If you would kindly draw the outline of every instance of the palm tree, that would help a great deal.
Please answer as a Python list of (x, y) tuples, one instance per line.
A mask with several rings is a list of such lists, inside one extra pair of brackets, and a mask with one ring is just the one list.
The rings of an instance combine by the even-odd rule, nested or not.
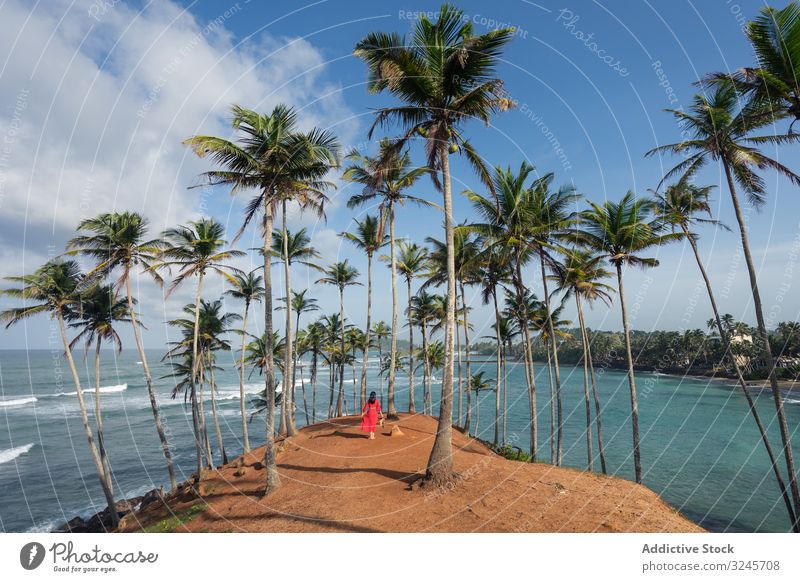
[(476, 152), (459, 130), (464, 121), (478, 118), (488, 124), (493, 113), (507, 109), (514, 104), (504, 93), (501, 79), (492, 77), (502, 49), (513, 37), (513, 28), (494, 30), (482, 35), (473, 35), (473, 26), (460, 10), (446, 4), (441, 7), (436, 24), (423, 15), (415, 24), (410, 41), (398, 34), (370, 33), (356, 45), (354, 54), (366, 62), (369, 72), (368, 89), (375, 94), (386, 89), (402, 101), (403, 105), (379, 109), (370, 133), (378, 126), (397, 123), (404, 133), (392, 144), (392, 150), (401, 151), (412, 137), (422, 135), (426, 141), (427, 164), (435, 186), (442, 191), (445, 220), (445, 239), (448, 249), (447, 303), (445, 329), (445, 362), (441, 394), (441, 403), (437, 433), (426, 472), (426, 482), (445, 483), (453, 478), (452, 441), (452, 411), (456, 280), (454, 272), (452, 198), (449, 159), (450, 153), (463, 152), (482, 178), (486, 177), (485, 168)]
[(510, 281), (509, 264), (508, 258), (499, 254), (494, 247), (490, 246), (480, 257), (480, 272), (479, 276), (482, 286), (482, 300), (485, 305), (491, 303), (493, 307), (495, 320), (494, 326), (496, 345), (496, 372), (494, 442), (496, 446), (500, 443), (501, 423), (500, 413), (502, 392), (501, 388), (502, 376), (502, 343), (500, 325), (501, 316), (497, 296), (497, 288)]
[[(430, 363), (428, 357), (429, 353), (428, 346), (428, 327), (435, 318), (436, 314), (437, 296), (420, 289), (420, 292), (412, 298), (410, 307), (409, 316), (410, 320), (421, 328), (422, 344), (421, 352), (423, 357), (423, 413), (427, 414), (431, 388), (431, 376)], [(409, 374), (413, 374), (413, 369), (409, 369)]]
[(800, 134), (751, 136), (753, 132), (774, 123), (774, 107), (769, 103), (757, 99), (740, 107), (739, 97), (734, 86), (730, 83), (719, 85), (711, 96), (696, 95), (688, 111), (670, 110), (681, 127), (692, 139), (655, 148), (646, 155), (667, 152), (689, 156), (664, 175), (663, 182), (680, 173), (688, 177), (709, 161), (722, 164), (740, 233), (741, 243), (748, 271), (761, 347), (768, 373), (780, 429), (783, 448), (796, 516), (800, 515), (800, 490), (795, 469), (791, 439), (783, 404), (783, 398), (778, 383), (755, 269), (750, 248), (745, 218), (742, 211), (737, 190), (737, 183), (749, 198), (749, 203), (758, 208), (765, 200), (765, 183), (755, 170), (771, 169), (788, 178), (794, 185), (800, 185), (800, 177), (778, 161), (767, 156), (757, 149), (760, 144), (783, 144), (800, 140)]
[[(246, 204), (244, 221), (234, 241), (238, 238), (257, 215), (263, 213), (264, 302), (265, 341), (270, 344), (273, 340), (272, 303), (272, 283), (270, 265), (270, 248), (273, 237), (274, 216), (278, 205), (285, 197), (290, 196), (297, 200), (315, 200), (330, 185), (322, 179), (337, 162), (339, 144), (330, 132), (314, 129), (306, 133), (297, 130), (298, 120), (294, 109), (279, 104), (268, 114), (260, 114), (236, 105), (232, 107), (232, 126), (242, 134), (237, 143), (219, 137), (196, 135), (184, 141), (200, 158), (210, 155), (219, 168), (202, 174), (206, 185), (226, 184), (232, 186), (232, 195), (243, 189), (255, 189), (258, 193)], [(275, 421), (274, 410), (276, 387), (272, 346), (265, 350), (266, 364), (264, 369), (265, 397), (269, 404), (266, 411), (265, 439), (266, 495), (281, 485), (277, 468), (274, 438)]]
[(411, 415), (416, 413), (414, 387), (414, 344), (413, 325), (411, 320), (412, 308), (412, 280), (428, 266), (428, 254), (426, 249), (408, 241), (398, 241), (398, 254), (396, 262), (397, 269), (406, 280), (407, 290), (407, 314), (409, 333), (409, 359), (408, 363), (409, 375), (409, 398), (408, 411)]
[(350, 265), (347, 260), (333, 264), (322, 271), (327, 275), (317, 280), (317, 283), (321, 283), (334, 285), (339, 289), (340, 307), (340, 336), (341, 358), (339, 378), (339, 393), (337, 401), (336, 414), (337, 417), (342, 416), (342, 406), (344, 394), (344, 359), (346, 354), (345, 343), (345, 324), (344, 303), (343, 299), (344, 295), (344, 290), (347, 286), (358, 285), (362, 285), (356, 280), (359, 275), (358, 270)]
[(316, 394), (317, 378), (319, 357), (324, 355), (324, 327), (318, 322), (312, 322), (307, 327), (305, 339), (306, 350), (311, 354), (310, 371), (310, 381), (312, 389), (311, 423), (316, 423)]
[[(712, 187), (700, 187), (693, 185), (686, 180), (680, 180), (678, 183), (668, 186), (662, 194), (656, 194), (656, 212), (666, 225), (681, 232), (690, 245), (700, 272), (705, 284), (714, 317), (709, 322), (709, 327), (715, 327), (719, 335), (724, 355), (728, 356), (740, 387), (748, 404), (748, 408), (758, 428), (790, 517), (790, 521), (794, 524), (794, 531), (798, 531), (794, 509), (766, 432), (744, 378), (737, 359), (731, 349), (730, 340), (734, 324), (732, 315), (726, 313), (726, 320), (720, 315), (716, 299), (710, 280), (700, 256), (697, 244), (697, 234), (691, 230), (697, 225), (708, 224), (726, 227), (717, 221), (711, 218), (712, 214), (709, 198)], [(709, 218), (701, 218), (705, 214)]]
[(583, 351), (584, 385), (584, 393), (586, 409), (587, 451), (589, 469), (592, 470), (591, 413), (589, 394), (589, 379), (591, 378), (597, 429), (597, 440), (602, 472), (606, 475), (607, 469), (602, 434), (602, 422), (601, 409), (594, 370), (590, 343), (584, 318), (582, 300), (590, 304), (599, 299), (610, 306), (612, 287), (600, 281), (612, 275), (600, 265), (604, 257), (576, 248), (565, 248), (560, 250), (564, 257), (563, 262), (556, 268), (554, 278), (558, 284), (558, 291), (564, 292), (564, 301), (574, 294), (580, 329)]
[(498, 321), (496, 325), (501, 342), (502, 376), (502, 436), (501, 443), (504, 447), (507, 442), (507, 414), (508, 410), (507, 403), (507, 358), (508, 352), (511, 348), (515, 337), (520, 334), (517, 320), (512, 317), (503, 316)]
[[(480, 250), (478, 242), (469, 229), (463, 226), (455, 229), (453, 241), (454, 245), (454, 266), (457, 285), (457, 300), (459, 294), (461, 299), (461, 308), (456, 310), (464, 315), (462, 319), (456, 318), (456, 336), (458, 359), (458, 420), (460, 424), (463, 396), (463, 378), (461, 365), (460, 330), (464, 329), (466, 352), (465, 357), (467, 381), (471, 377), (471, 368), (468, 313), (469, 309), (466, 301), (465, 284), (475, 284), (480, 282), (479, 274), (480, 268), (479, 260)], [(447, 247), (445, 243), (432, 237), (426, 237), (426, 242), (431, 245), (432, 250), (430, 254), (428, 278), (424, 286), (433, 285), (438, 286), (447, 285)], [(467, 412), (463, 427), (468, 434), (471, 418), (471, 397), (469, 389), (469, 381), (467, 382)]]
[[(355, 220), (356, 224), (355, 232), (345, 232), (340, 235), (366, 254), (368, 267), (367, 276), (368, 280), (367, 293), (367, 314), (365, 330), (365, 344), (369, 346), (370, 342), (372, 303), (372, 261), (374, 253), (387, 244), (389, 237), (383, 234), (383, 227), (379, 222), (379, 218), (368, 215), (361, 221)], [(369, 356), (369, 351), (368, 347), (364, 350), (360, 384), (360, 410), (365, 406), (367, 395), (367, 371)]]
[(480, 392), (491, 391), (497, 389), (490, 386), (489, 380), (484, 379), (485, 372), (481, 371), (472, 376), (470, 382), (470, 390), (475, 393), (476, 407), (476, 414), (475, 433), (480, 439)]
[[(265, 290), (262, 284), (263, 279), (260, 275), (256, 275), (254, 270), (245, 275), (236, 273), (233, 276), (235, 285), (224, 294), (244, 302), (244, 314), (242, 320), (242, 330), (241, 357), (244, 358), (246, 345), (248, 316), (251, 303), (255, 301), (261, 301), (264, 297)], [(247, 421), (244, 385), (244, 364), (240, 363), (240, 408), (242, 423), (244, 453), (248, 453), (250, 449)]]
[(202, 301), (199, 326), (201, 365), (208, 367), (212, 409), (212, 417), (223, 466), (228, 462), (218, 418), (216, 398), (217, 388), (214, 376), (215, 364), (214, 352), (221, 350), (230, 352), (230, 344), (221, 338), (231, 330), (231, 324), (241, 319), (240, 315), (233, 313), (222, 313), (222, 300)]
[(497, 165), (491, 173), (494, 196), (485, 197), (469, 190), (465, 191), (479, 217), (479, 222), (469, 225), (468, 229), (481, 235), (485, 245), (509, 256), (511, 261), (512, 279), (517, 306), (516, 310), (522, 335), (523, 357), (529, 404), (530, 426), (530, 451), (533, 462), (538, 458), (538, 431), (535, 374), (527, 309), (525, 301), (527, 291), (521, 268), (532, 258), (532, 246), (526, 243), (538, 233), (533, 230), (535, 213), (533, 186), (525, 183), (534, 170), (533, 166), (523, 162), (516, 174)]
[[(71, 350), (83, 338), (87, 354), (93, 343), (95, 347), (95, 394), (94, 413), (97, 432), (97, 444), (107, 488), (113, 492), (113, 483), (106, 449), (102, 417), (100, 364), (101, 344), (104, 339), (114, 345), (119, 353), (122, 349), (122, 343), (115, 327), (116, 322), (130, 322), (126, 300), (119, 298), (113, 285), (95, 285), (81, 295), (79, 307), (67, 316), (69, 327), (79, 329), (79, 333), (70, 344)], [(118, 525), (118, 520), (114, 505), (110, 505), (109, 510), (114, 526)]]
[[(292, 308), (296, 316), (295, 329), (300, 330), (300, 319), (302, 314), (318, 310), (317, 300), (306, 296), (308, 289), (298, 292), (292, 290)], [(291, 383), (292, 399), (292, 404), (294, 401), (294, 392), (296, 381), (296, 376), (298, 363), (302, 366), (300, 359), (302, 354), (300, 348), (296, 347), (292, 364), (292, 379)], [(303, 393), (306, 424), (310, 424), (309, 419), (307, 404), (305, 396), (305, 384), (303, 379), (301, 369), (301, 384)], [(307, 337), (303, 339), (307, 342)], [(298, 330), (298, 338), (300, 333)]]
[[(259, 337), (251, 335), (252, 341), (247, 344), (246, 355), (243, 363), (249, 364), (254, 369), (259, 369), (259, 374), (264, 375), (270, 362), (275, 362), (281, 372), (285, 361), (285, 338), (281, 338), (277, 332), (273, 332), (273, 336), (269, 339), (264, 335)], [(271, 397), (266, 387), (263, 391), (250, 400), (254, 410), (248, 418), (248, 423), (260, 413), (266, 412), (269, 417), (269, 408), (271, 405), (273, 416), (275, 404), (281, 404), (284, 395), (282, 391), (274, 393)], [(268, 346), (272, 348), (272, 353), (268, 355), (266, 351)], [(274, 397), (275, 402), (271, 402)]]
[(375, 338), (377, 344), (379, 361), (381, 364), (381, 369), (379, 370), (380, 382), (380, 390), (381, 400), (383, 400), (384, 392), (384, 373), (385, 371), (382, 366), (383, 364), (383, 340), (391, 336), (391, 330), (387, 325), (385, 321), (379, 321), (374, 324), (371, 333)]
[(641, 257), (640, 253), (655, 246), (662, 245), (678, 238), (673, 234), (659, 234), (660, 225), (658, 220), (652, 217), (654, 205), (651, 200), (636, 198), (632, 191), (628, 191), (618, 203), (606, 200), (602, 205), (589, 201), (590, 209), (581, 212), (579, 229), (575, 233), (575, 239), (609, 260), (616, 270), (628, 370), (630, 392), (634, 466), (636, 483), (642, 483), (642, 474), (638, 420), (638, 403), (633, 365), (628, 317), (624, 293), (622, 268), (625, 264), (644, 268), (658, 266), (658, 259)]
[(0, 321), (6, 323), (6, 328), (27, 318), (42, 313), (47, 313), (57, 321), (67, 360), (74, 382), (84, 430), (100, 484), (107, 502), (114, 524), (118, 523), (113, 492), (107, 480), (102, 460), (90, 425), (80, 380), (67, 335), (65, 320), (80, 306), (81, 294), (92, 282), (80, 272), (79, 265), (74, 261), (53, 260), (46, 263), (30, 275), (6, 277), (6, 280), (20, 285), (20, 287), (2, 290), (3, 295), (24, 301), (25, 305), (0, 312)]
[(800, 6), (795, 0), (781, 9), (766, 6), (761, 9), (758, 17), (747, 23), (745, 31), (756, 57), (758, 67), (744, 67), (733, 73), (714, 73), (708, 76), (706, 80), (712, 83), (728, 83), (733, 81), (737, 89), (752, 99), (772, 104), (775, 118), (786, 116), (794, 118), (788, 129), (791, 134), (793, 124), (800, 118), (800, 46)]
[(544, 303), (533, 297), (525, 297), (530, 300), (527, 304), (528, 321), (532, 331), (537, 332), (539, 342), (546, 353), (550, 392), (551, 429), (550, 433), (551, 455), (551, 463), (558, 464), (559, 462), (556, 450), (557, 429), (556, 416), (556, 411), (560, 406), (561, 393), (556, 390), (554, 380), (552, 350), (549, 319), (552, 319), (554, 333), (558, 340), (571, 339), (571, 335), (562, 329), (573, 322), (559, 319), (564, 308), (563, 304), (550, 312)]
[(425, 167), (413, 167), (408, 152), (393, 147), (392, 143), (387, 140), (382, 140), (379, 145), (379, 153), (377, 157), (362, 155), (355, 149), (347, 156), (351, 163), (345, 170), (342, 177), (363, 186), (362, 192), (352, 196), (348, 202), (348, 207), (353, 208), (365, 204), (378, 201), (378, 226), (377, 239), (383, 240), (383, 230), (388, 220), (389, 230), (390, 262), (392, 289), (392, 310), (391, 339), (387, 415), (391, 419), (397, 418), (395, 400), (395, 368), (397, 357), (398, 302), (396, 286), (397, 270), (396, 259), (395, 216), (396, 208), (410, 202), (425, 206), (435, 206), (423, 199), (409, 195), (405, 191), (413, 185), (419, 177), (428, 171)]
[[(164, 246), (162, 250), (162, 262), (152, 267), (177, 267), (178, 273), (169, 289), (167, 296), (190, 277), (197, 277), (197, 284), (195, 289), (194, 318), (192, 346), (192, 361), (195, 367), (191, 396), (194, 410), (201, 411), (202, 399), (198, 405), (196, 385), (197, 370), (202, 363), (198, 347), (203, 278), (209, 271), (222, 275), (230, 282), (235, 284), (236, 280), (227, 271), (240, 272), (226, 263), (232, 258), (244, 256), (245, 252), (226, 248), (227, 242), (224, 238), (224, 226), (214, 218), (192, 221), (188, 224), (168, 229), (164, 233)], [(202, 459), (198, 447), (197, 458), (198, 481), (202, 478)], [(201, 414), (199, 421), (204, 421)]]
[[(550, 295), (548, 289), (546, 264), (552, 268), (555, 264), (550, 251), (556, 241), (563, 238), (574, 223), (576, 214), (573, 209), (579, 197), (573, 186), (563, 186), (555, 190), (550, 189), (555, 176), (550, 173), (535, 180), (531, 188), (530, 204), (526, 206), (530, 213), (527, 218), (530, 222), (532, 238), (528, 240), (529, 247), (539, 256), (543, 291), (543, 303), (546, 315), (553, 313), (550, 304)], [(552, 321), (549, 318), (546, 322), (552, 358), (557, 401), (558, 428), (557, 439), (557, 464), (561, 466), (563, 443), (563, 419), (560, 372), (557, 345), (557, 340)]]
[[(310, 244), (310, 240), (304, 227), (294, 234), (287, 229), (286, 220), (286, 211), (287, 197), (282, 199), (282, 211), (283, 227), (280, 231), (273, 233), (272, 254), (282, 259), (284, 266), (285, 297), (291, 296), (291, 264), (298, 263), (310, 267), (316, 267), (310, 260), (321, 256)], [(292, 314), (293, 304), (289, 303), (285, 320), (286, 342), (284, 369), (287, 374), (284, 378), (292, 378), (292, 384), (284, 392), (284, 396), (281, 401), (281, 415), (279, 433), (293, 437), (297, 432), (295, 420), (294, 389), (294, 366), (297, 358), (294, 352), (292, 333)], [(313, 209), (318, 215), (322, 215), (323, 203), (326, 199), (322, 193), (305, 193), (303, 197), (304, 207)]]
[(117, 281), (118, 288), (124, 285), (129, 311), (129, 315), (140, 360), (142, 365), (157, 433), (166, 462), (171, 489), (175, 489), (177, 485), (171, 452), (161, 418), (157, 397), (139, 328), (139, 324), (134, 311), (134, 300), (131, 283), (131, 269), (138, 265), (144, 267), (144, 272), (153, 277), (158, 284), (162, 284), (162, 279), (152, 267), (161, 252), (162, 241), (155, 239), (147, 239), (148, 222), (141, 214), (129, 212), (102, 213), (96, 217), (81, 221), (78, 227), (78, 232), (84, 231), (88, 234), (80, 234), (67, 242), (68, 254), (84, 254), (96, 259), (99, 263), (90, 273), (110, 274), (115, 268), (120, 268), (122, 272)]

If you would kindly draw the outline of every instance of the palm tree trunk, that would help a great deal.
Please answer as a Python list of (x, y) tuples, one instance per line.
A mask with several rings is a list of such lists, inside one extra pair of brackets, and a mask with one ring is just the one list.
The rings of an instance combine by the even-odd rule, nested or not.
[(423, 414), (428, 414), (428, 404), (431, 387), (430, 388), (431, 378), (427, 337), (427, 327), (424, 318), (421, 322), (422, 348), (423, 354)]
[(546, 354), (549, 385), (550, 405), (550, 460), (551, 464), (556, 464), (556, 431), (555, 412), (556, 408), (555, 399), (555, 388), (553, 379), (551, 351), (548, 346), (545, 346), (545, 350)]
[(311, 424), (310, 419), (307, 402), (305, 383), (303, 376), (302, 361), (303, 360), (299, 360), (295, 366), (294, 370), (297, 370), (299, 364), (301, 379), (300, 377), (303, 401), (304, 413), (306, 421), (307, 426)]
[(272, 316), (273, 310), (271, 268), (271, 244), (273, 228), (272, 200), (270, 195), (275, 193), (267, 191), (264, 195), (265, 212), (263, 257), (264, 263), (264, 279), (265, 295), (264, 300), (265, 364), (264, 369), (266, 404), (265, 448), (264, 461), (266, 472), (265, 495), (269, 494), (280, 486), (280, 480), (277, 468), (276, 450), (274, 441), (275, 431), (275, 396), (276, 390), (273, 355), (273, 325)]
[(105, 486), (112, 495), (112, 504), (108, 506), (108, 510), (111, 517), (113, 526), (117, 527), (119, 519), (115, 503), (113, 503), (113, 483), (107, 453), (105, 446), (102, 416), (100, 390), (101, 386), (100, 363), (101, 338), (98, 334), (96, 345), (95, 354), (95, 419), (97, 430), (97, 445), (105, 482)]
[[(291, 294), (291, 267), (288, 252), (287, 207), (287, 201), (284, 197), (282, 204), (283, 250), (284, 276), (286, 300), (286, 329), (283, 390), (284, 394), (282, 400), (282, 423), (286, 436), (293, 436), (297, 434), (294, 409), (294, 377), (292, 364), (294, 356), (293, 347), (292, 313)], [(284, 414), (286, 419), (284, 424), (283, 418)], [(291, 385), (288, 385), (291, 378)]]
[(214, 378), (213, 361), (210, 350), (208, 354), (209, 363), (210, 385), (212, 409), (212, 416), (215, 427), (215, 431), (221, 456), (222, 460), (222, 465), (228, 465), (228, 460), (225, 449), (217, 413), (216, 397), (217, 387)]
[(586, 357), (588, 361), (589, 372), (592, 384), (592, 389), (595, 408), (595, 418), (597, 430), (597, 441), (602, 473), (607, 475), (607, 468), (602, 433), (602, 418), (600, 401), (596, 378), (594, 369), (590, 337), (586, 328), (581, 305), (579, 303), (579, 311), (578, 311), (580, 323), (586, 343)]
[(587, 342), (583, 320), (579, 294), (575, 292), (576, 305), (579, 317), (579, 323), (581, 330), (581, 334), (583, 353), (583, 365), (584, 387), (586, 425), (587, 457), (589, 471), (593, 471), (593, 453), (591, 423), (591, 406), (589, 390), (589, 368)]
[[(384, 383), (383, 372), (379, 367), (380, 385), (380, 393), (381, 401), (383, 401), (384, 395)], [(379, 359), (381, 363), (381, 367), (383, 365), (382, 352), (382, 341), (379, 336), (378, 341)]]
[(331, 347), (330, 357), (329, 364), (329, 386), (330, 394), (329, 398), (328, 417), (329, 419), (333, 417), (335, 388), (334, 381), (334, 376), (335, 372), (334, 368), (335, 364), (335, 352), (333, 347)]
[(682, 225), (683, 231), (691, 246), (699, 269), (705, 283), (717, 328), (723, 347), (723, 354), (728, 356), (736, 375), (738, 384), (742, 390), (748, 405), (749, 410), (756, 424), (768, 455), (772, 469), (777, 481), (795, 533), (800, 532), (794, 509), (766, 431), (751, 395), (747, 389), (747, 385), (735, 356), (730, 349), (730, 337), (723, 325), (710, 281), (700, 256), (694, 237), (685, 225)]
[(113, 493), (105, 478), (103, 465), (96, 445), (94, 439), (93, 432), (90, 425), (87, 411), (80, 383), (80, 379), (75, 365), (67, 336), (62, 309), (59, 308), (56, 312), (56, 317), (59, 324), (61, 335), (65, 350), (65, 355), (73, 377), (81, 415), (82, 422), (92, 458), (94, 462), (98, 477), (111, 514), (115, 528), (118, 523), (118, 516), (115, 511), (116, 505), (113, 497)]
[(414, 346), (413, 327), (411, 315), (412, 309), (412, 301), (411, 278), (410, 276), (405, 280), (407, 281), (408, 301), (408, 316), (409, 338), (409, 399), (408, 410), (409, 414), (416, 414), (414, 386)]
[(342, 417), (343, 413), (344, 384), (345, 352), (345, 317), (343, 299), (343, 288), (340, 287), (339, 293), (340, 295), (340, 315), (341, 319), (340, 326), (341, 338), (340, 336), (341, 359), (339, 367), (339, 389), (336, 410), (336, 417)]
[(616, 268), (624, 335), (628, 368), (628, 373), (630, 390), (631, 410), (631, 419), (633, 438), (633, 452), (635, 479), (636, 483), (642, 483), (642, 473), (640, 453), (640, 444), (638, 420), (638, 402), (636, 389), (632, 354), (623, 285), (622, 268), (621, 263), (616, 263)]
[[(459, 318), (456, 316), (455, 327), (456, 349), (457, 358), (458, 380), (458, 391), (457, 410), (455, 414), (455, 419), (454, 424), (460, 427), (462, 418), (461, 417), (463, 393), (462, 357), (461, 348), (461, 327), (459, 324)], [(458, 304), (458, 293), (455, 300)]]
[(563, 445), (563, 414), (559, 363), (557, 341), (553, 324), (547, 285), (544, 257), (544, 253), (541, 249), (539, 253), (540, 260), (545, 308), (547, 312), (547, 330), (549, 334), (550, 346), (552, 352), (553, 362), (553, 367), (556, 390), (557, 420), (557, 461), (556, 463), (559, 467), (562, 463)]
[(245, 304), (242, 329), (242, 349), (241, 347), (242, 361), (240, 367), (240, 409), (242, 424), (244, 453), (250, 452), (249, 435), (248, 436), (244, 383), (244, 362), (246, 346), (247, 331), (247, 321), (249, 310), (249, 301), (246, 301)]
[(763, 308), (757, 281), (756, 273), (750, 249), (746, 225), (742, 213), (728, 162), (723, 157), (723, 164), (740, 232), (741, 242), (748, 270), (759, 335), (761, 336), (763, 355), (767, 368), (781, 435), (783, 450), (795, 511), (796, 518), (794, 523), (795, 529), (800, 529), (800, 493), (794, 461), (791, 438), (783, 405), (783, 398), (777, 380), (772, 352), (763, 314)]
[(126, 289), (126, 293), (130, 317), (139, 356), (141, 359), (147, 387), (151, 408), (154, 418), (155, 425), (167, 466), (171, 490), (177, 489), (177, 482), (174, 469), (172, 457), (166, 435), (163, 427), (155, 390), (152, 382), (152, 378), (142, 342), (137, 319), (135, 313), (130, 278), (129, 266), (124, 274)]
[(367, 253), (368, 262), (367, 277), (368, 275), (367, 298), (367, 314), (365, 334), (365, 345), (360, 382), (360, 405), (359, 410), (363, 410), (367, 397), (367, 371), (369, 359), (371, 324), (372, 294), (372, 252)]
[(523, 340), (523, 358), (528, 394), (530, 425), (530, 451), (532, 463), (537, 460), (538, 446), (538, 414), (536, 396), (535, 372), (533, 362), (533, 354), (531, 344), (527, 308), (524, 301), (524, 283), (521, 269), (522, 263), (521, 250), (518, 246), (515, 250), (515, 267), (516, 275), (514, 283), (520, 311), (522, 336)]
[(503, 387), (503, 392), (502, 415), (503, 419), (502, 440), (501, 442), (504, 447), (507, 443), (507, 414), (508, 410), (507, 405), (507, 349), (505, 345), (503, 347), (502, 353)]
[(466, 376), (467, 377), (466, 390), (466, 408), (463, 428), (467, 435), (470, 435), (471, 412), (471, 366), (470, 353), (469, 326), (465, 292), (463, 279), (459, 281), (462, 301), (464, 308), (464, 327)]
[(213, 460), (213, 456), (207, 429), (204, 405), (204, 388), (205, 368), (202, 359), (202, 355), (201, 358), (199, 380), (199, 405), (200, 431), (205, 452), (206, 462), (206, 466), (208, 469), (212, 469), (214, 465)]
[(502, 394), (501, 379), (502, 372), (501, 351), (500, 322), (500, 314), (497, 299), (496, 286), (492, 287), (492, 295), (495, 314), (495, 331), (497, 347), (496, 362), (496, 378), (495, 401), (494, 445), (498, 446), (500, 438), (500, 410)]
[(435, 486), (449, 484), (453, 478), (452, 435), (452, 413), (454, 345), (455, 298), (456, 288), (454, 252), (454, 231), (448, 145), (444, 144), (439, 148), (442, 162), (443, 189), (447, 259), (447, 281), (444, 364), (437, 432), (427, 467), (425, 481)]
[(316, 397), (317, 389), (316, 391), (317, 383), (317, 355), (316, 351), (312, 353), (311, 385), (312, 383), (312, 409), (311, 411), (312, 423), (316, 423)]
[(393, 420), (398, 418), (396, 411), (395, 400), (395, 372), (397, 353), (398, 298), (396, 282), (397, 274), (395, 242), (395, 227), (394, 206), (391, 202), (388, 209), (390, 222), (390, 241), (391, 273), (392, 295), (392, 316), (391, 339), (390, 364), (388, 386), (388, 397), (387, 414), (388, 418)]

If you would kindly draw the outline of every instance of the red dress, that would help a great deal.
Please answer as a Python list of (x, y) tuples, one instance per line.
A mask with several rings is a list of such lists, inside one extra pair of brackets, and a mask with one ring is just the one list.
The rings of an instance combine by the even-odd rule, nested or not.
[(381, 406), (378, 400), (371, 404), (367, 402), (362, 410), (363, 418), (362, 417), (361, 430), (364, 432), (376, 432), (378, 417), (381, 411)]

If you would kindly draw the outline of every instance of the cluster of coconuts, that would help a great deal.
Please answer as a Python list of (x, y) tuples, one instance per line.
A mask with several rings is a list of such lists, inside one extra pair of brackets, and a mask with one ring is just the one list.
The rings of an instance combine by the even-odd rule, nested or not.
[[(459, 146), (455, 143), (450, 143), (448, 150), (450, 154), (456, 154), (459, 150)], [(420, 126), (416, 130), (419, 135), (424, 138), (428, 138), (428, 130)]]

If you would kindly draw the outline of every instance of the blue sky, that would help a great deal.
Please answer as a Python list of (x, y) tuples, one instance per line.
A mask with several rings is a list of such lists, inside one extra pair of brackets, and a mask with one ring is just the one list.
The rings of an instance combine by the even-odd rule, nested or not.
[[(61, 248), (79, 219), (114, 207), (145, 211), (157, 231), (176, 222), (210, 213), (227, 224), (232, 235), (239, 223), (242, 200), (232, 199), (225, 190), (186, 190), (208, 165), (185, 150), (179, 142), (192, 133), (228, 133), (227, 108), (234, 102), (263, 111), (282, 101), (297, 107), (305, 126), (318, 125), (336, 131), (345, 147), (375, 148), (365, 135), (375, 108), (395, 103), (390, 96), (367, 94), (365, 65), (351, 55), (354, 44), (371, 30), (409, 32), (416, 12), (438, 10), (438, 2), (248, 2), (118, 3), (49, 1), (34, 8), (12, 0), (0, 8), (0, 79), (0, 134), (12, 142), (0, 164), (0, 275), (29, 271)], [(645, 196), (676, 159), (644, 158), (643, 153), (658, 144), (676, 141), (680, 133), (665, 107), (687, 107), (696, 88), (691, 84), (708, 72), (752, 65), (753, 59), (741, 27), (764, 3), (755, 1), (673, 2), (459, 2), (477, 32), (505, 24), (518, 29), (498, 70), (518, 108), (495, 116), (490, 128), (473, 122), (467, 132), (488, 163), (517, 166), (525, 159), (541, 172), (555, 172), (557, 183), (573, 183), (589, 200), (617, 199), (630, 189)], [(769, 201), (760, 211), (747, 213), (768, 321), (797, 320), (800, 303), (793, 285), (800, 214), (796, 188), (768, 173)], [(689, 248), (678, 244), (655, 252), (662, 264), (657, 270), (627, 272), (626, 288), (633, 327), (647, 330), (704, 327), (710, 313)], [(753, 322), (745, 269), (735, 233), (703, 229), (700, 243), (724, 311)], [(326, 223), (291, 213), (291, 227), (307, 226), (325, 261), (348, 257), (363, 273), (367, 262), (337, 237), (357, 216), (343, 204), (357, 188), (337, 180)], [(187, 287), (166, 302), (159, 290), (143, 279), (139, 291), (148, 326), (147, 345), (159, 348), (170, 336), (163, 322), (193, 295)], [(441, 214), (409, 206), (398, 213), (398, 235), (421, 241), (426, 236), (442, 237)], [(43, 319), (0, 333), (0, 348), (47, 347), (49, 322)], [(461, 190), (481, 187), (463, 161), (453, 161), (456, 221), (473, 216)], [(375, 318), (389, 320), (391, 304), (388, 271), (380, 263), (375, 267)], [(317, 275), (297, 270), (295, 287), (310, 286), (324, 313), (339, 307), (334, 291), (313, 285)], [(620, 319), (616, 303), (610, 310), (600, 305), (587, 316), (591, 327), (619, 329)], [(358, 324), (364, 320), (365, 289), (355, 288), (345, 301), (349, 317)], [(728, 225), (734, 223), (726, 188), (715, 192), (715, 214)], [(473, 304), (478, 335), (486, 334), (489, 317), (474, 290)], [(795, 169), (799, 156), (788, 147), (769, 152)], [(702, 184), (720, 184), (719, 168), (708, 167), (697, 179)], [(431, 183), (423, 179), (411, 193), (438, 201)], [(242, 238), (242, 249), (258, 244), (254, 231)], [(219, 295), (223, 284), (211, 281), (208, 296)], [(528, 277), (535, 292), (539, 278), (531, 268)], [(421, 162), (419, 147), (411, 153)]]

